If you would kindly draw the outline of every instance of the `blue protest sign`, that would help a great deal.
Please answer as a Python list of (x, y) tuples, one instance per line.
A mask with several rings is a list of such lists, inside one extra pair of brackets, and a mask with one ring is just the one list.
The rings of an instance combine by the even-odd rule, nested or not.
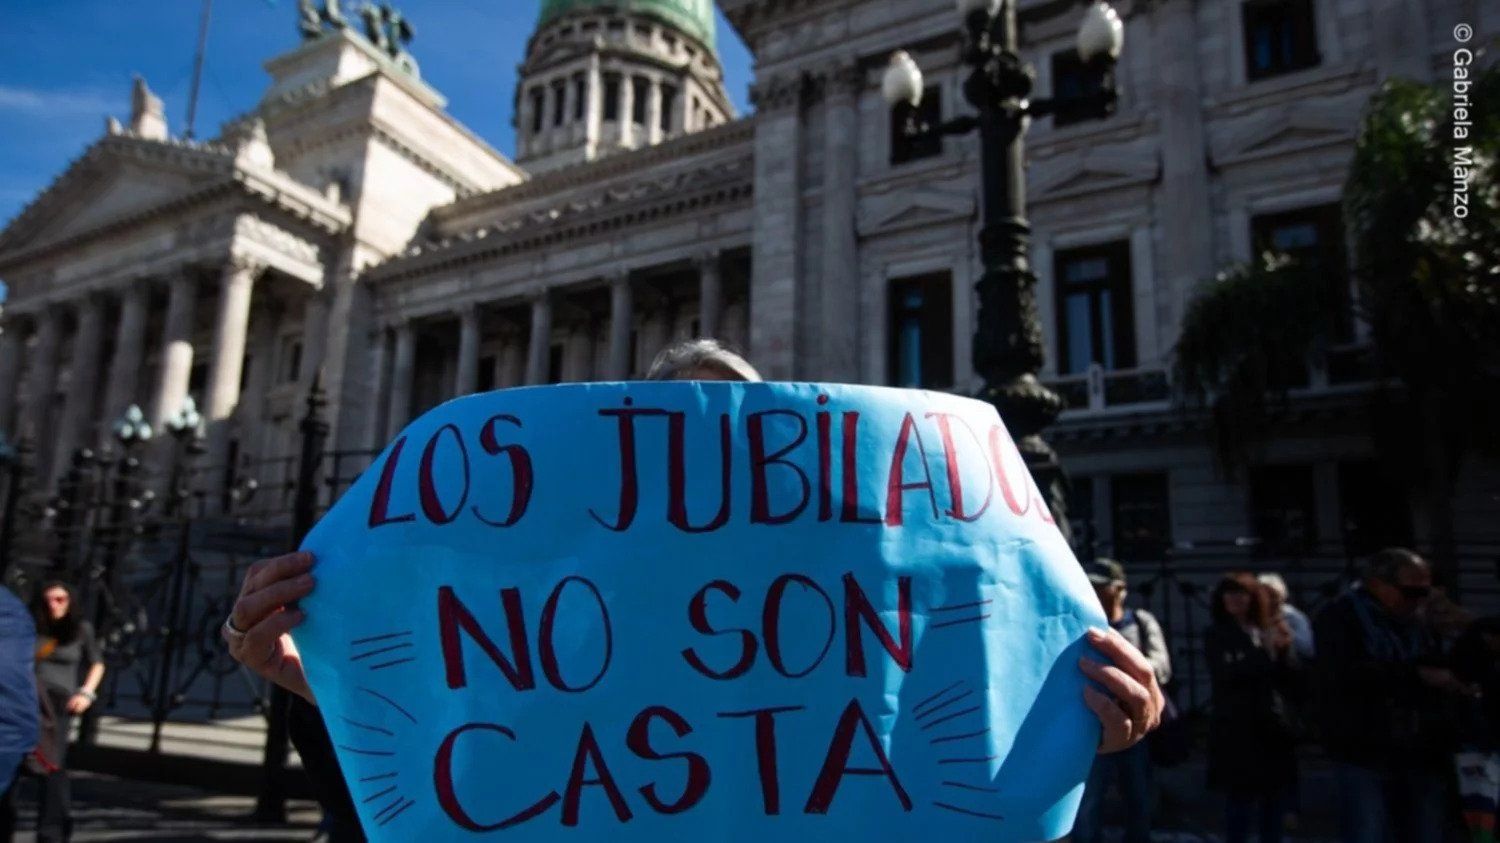
[(945, 394), (820, 384), (606, 383), (504, 390), (451, 401), (410, 424), (307, 537), (319, 581), (295, 640), (371, 840), (467, 840), (479, 832), (514, 840), (787, 841), (841, 839), (1048, 840), (1068, 832), (1099, 736), (1077, 664), (1086, 627), (1105, 625), (1099, 605), (995, 412), (986, 404)]

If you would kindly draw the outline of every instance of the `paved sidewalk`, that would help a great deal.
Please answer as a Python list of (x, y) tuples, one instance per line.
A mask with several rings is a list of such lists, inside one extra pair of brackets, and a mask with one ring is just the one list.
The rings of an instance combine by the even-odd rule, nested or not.
[[(289, 806), (289, 823), (274, 827), (258, 826), (247, 819), (255, 805), (253, 797), (225, 795), (195, 788), (138, 781), (85, 772), (73, 773), (74, 843), (103, 843), (117, 841), (152, 841), (156, 843), (187, 843), (201, 841), (314, 841), (320, 813), (314, 803), (294, 800)], [(35, 843), (35, 786), (29, 786), (21, 792), (21, 822), (14, 843)]]

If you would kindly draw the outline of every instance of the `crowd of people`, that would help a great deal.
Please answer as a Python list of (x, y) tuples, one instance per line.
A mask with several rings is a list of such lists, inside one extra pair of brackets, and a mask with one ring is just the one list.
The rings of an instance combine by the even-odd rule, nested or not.
[[(1391, 548), (1373, 555), (1359, 580), (1330, 601), (1311, 619), (1289, 601), (1286, 583), (1275, 573), (1232, 572), (1221, 577), (1210, 596), (1211, 622), (1201, 635), (1211, 690), (1206, 732), (1208, 786), (1224, 795), (1224, 840), (1278, 843), (1298, 824), (1302, 811), (1299, 760), (1306, 746), (1320, 746), (1326, 754), (1336, 789), (1339, 834), (1346, 843), (1429, 843), (1457, 839), (1494, 840), (1494, 789), (1500, 746), (1500, 619), (1472, 620), (1433, 587), (1430, 564), (1411, 550)], [(1148, 841), (1152, 825), (1154, 741), (1172, 741), (1185, 726), (1169, 706), (1164, 727), (1139, 747), (1097, 759), (1085, 789), (1074, 838), (1079, 843), (1099, 841), (1104, 800), (1110, 786), (1117, 786), (1124, 806), (1125, 843)], [(1173, 669), (1161, 625), (1147, 610), (1126, 608), (1126, 572), (1117, 562), (1100, 559), (1088, 564), (1088, 573), (1112, 626), (1149, 656), (1160, 683), (1169, 687)]]
[[(1361, 578), (1310, 619), (1290, 601), (1286, 584), (1275, 574), (1228, 573), (1211, 592), (1211, 622), (1201, 639), (1213, 692), (1206, 732), (1208, 785), (1225, 796), (1224, 829), (1227, 842), (1279, 843), (1301, 814), (1299, 763), (1303, 744), (1322, 743), (1336, 778), (1341, 836), (1348, 843), (1426, 843), (1445, 840), (1460, 827), (1457, 783), (1480, 776), (1492, 777), (1468, 794), (1489, 798), (1489, 810), (1465, 815), (1476, 834), (1493, 833), (1500, 760), (1500, 619), (1469, 622), (1433, 588), (1429, 564), (1410, 550), (1389, 549), (1373, 555)], [(99, 646), (68, 584), (50, 581), (34, 591), (29, 608), (0, 587), (0, 843), (12, 839), (17, 783), (24, 775), (39, 778), (38, 842), (59, 843), (71, 837), (66, 756), (72, 720), (92, 707), (105, 670)], [(1082, 670), (1093, 681), (1084, 698), (1103, 726), (1099, 751), (1087, 780), (1073, 838), (1078, 843), (1101, 840), (1105, 796), (1116, 785), (1123, 799), (1126, 843), (1145, 843), (1152, 829), (1153, 765), (1180, 761), (1192, 753), (1197, 735), (1171, 702), (1172, 657), (1162, 625), (1148, 610), (1129, 606), (1126, 570), (1115, 560), (1096, 559), (1085, 566), (1112, 629), (1088, 638), (1102, 661), (1084, 660)], [(325, 830), (332, 841), (362, 841), (358, 818), (289, 634), (304, 616), (294, 603), (314, 588), (311, 556), (298, 553), (255, 564), (222, 631), (234, 659), (292, 693), (291, 734), (326, 812)], [(709, 340), (675, 346), (657, 360), (650, 376), (658, 379), (759, 380), (751, 365)]]

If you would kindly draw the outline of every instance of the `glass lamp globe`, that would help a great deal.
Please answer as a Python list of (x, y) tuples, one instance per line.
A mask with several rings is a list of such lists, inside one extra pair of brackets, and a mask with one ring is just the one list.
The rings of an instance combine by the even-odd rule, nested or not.
[(1091, 5), (1085, 12), (1077, 34), (1077, 50), (1080, 57), (1085, 63), (1106, 56), (1111, 60), (1117, 59), (1121, 52), (1124, 38), (1123, 23), (1116, 10), (1101, 0)]
[(914, 107), (920, 104), (923, 93), (923, 76), (920, 68), (909, 54), (904, 50), (893, 53), (882, 82), (882, 94), (889, 105), (896, 105), (905, 101)]

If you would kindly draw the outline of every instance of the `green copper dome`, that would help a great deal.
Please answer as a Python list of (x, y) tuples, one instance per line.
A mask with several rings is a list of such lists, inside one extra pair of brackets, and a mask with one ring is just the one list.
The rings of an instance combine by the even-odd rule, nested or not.
[(715, 20), (712, 0), (542, 0), (538, 28), (575, 11), (614, 9), (654, 17), (695, 38), (712, 48), (715, 44)]

